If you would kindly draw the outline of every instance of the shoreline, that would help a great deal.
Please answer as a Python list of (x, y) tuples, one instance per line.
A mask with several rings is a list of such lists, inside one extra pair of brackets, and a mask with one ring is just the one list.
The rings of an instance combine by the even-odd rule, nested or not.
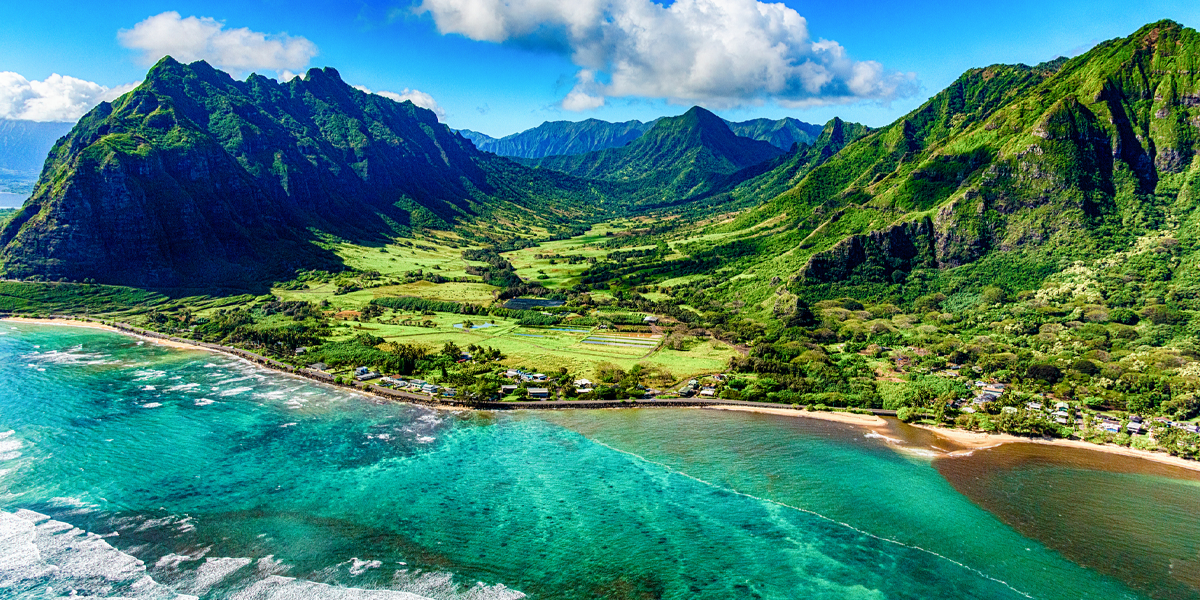
[(876, 415), (867, 415), (855, 413), (831, 411), (814, 411), (772, 407), (768, 406), (761, 407), (740, 405), (715, 405), (702, 408), (709, 410), (717, 410), (747, 412), (783, 416), (815, 419), (854, 425), (869, 428), (885, 427), (888, 422)]
[(141, 335), (115, 327), (94, 321), (60, 318), (1, 317), (0, 322), (14, 322), (19, 323), (73, 327), (100, 330), (129, 335), (163, 346), (181, 349), (188, 349), (207, 350), (218, 353), (222, 352), (195, 345)]
[(1030, 438), (1011, 435), (967, 431), (922, 424), (914, 424), (910, 426), (932, 432), (941, 438), (969, 449), (945, 453), (941, 456), (952, 458), (966, 454), (975, 450), (992, 448), (1011, 443), (1024, 443), (1081, 449), (1141, 459), (1200, 472), (1200, 462), (1187, 459), (1160, 452), (1141, 450), (1110, 444), (1097, 444), (1081, 440), (1054, 438)]
[[(274, 372), (310, 380), (387, 400), (419, 405), (438, 410), (497, 410), (490, 407), (475, 407), (439, 402), (431, 398), (374, 386), (342, 385), (334, 383), (332, 375), (298, 368), (243, 350), (199, 342), (185, 341), (120, 323), (114, 326), (84, 318), (49, 317), (37, 318), (6, 316), (0, 318), (0, 322), (9, 322), (94, 329), (127, 335), (167, 347), (189, 350), (202, 350), (247, 361)], [(1200, 462), (1173, 456), (1165, 453), (1133, 449), (1120, 446), (1054, 438), (1028, 438), (1004, 434), (981, 433), (928, 425), (909, 425), (926, 431), (966, 449), (944, 453), (941, 457), (953, 458), (975, 450), (990, 448), (1010, 443), (1029, 443), (1089, 450), (1141, 459), (1200, 472)], [(800, 410), (768, 405), (761, 406), (712, 404), (698, 406), (704, 409), (746, 412), (790, 417), (809, 418), (858, 426), (873, 432), (889, 427), (890, 423), (879, 416), (845, 412)], [(509, 407), (513, 409), (548, 409), (557, 410), (648, 407), (656, 404), (651, 401), (622, 405), (617, 403), (592, 406), (557, 406), (553, 403)], [(672, 406), (664, 402), (661, 406)]]

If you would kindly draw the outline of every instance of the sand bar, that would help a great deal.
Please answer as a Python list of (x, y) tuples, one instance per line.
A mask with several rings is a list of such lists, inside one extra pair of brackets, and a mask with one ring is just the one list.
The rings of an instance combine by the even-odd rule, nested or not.
[[(1029, 443), (1082, 449), (1143, 459), (1195, 471), (1200, 471), (1200, 462), (1170, 455), (1165, 453), (1141, 450), (1110, 444), (1097, 444), (1081, 440), (1074, 440), (1055, 438), (1030, 438), (1003, 434), (981, 433), (924, 425), (914, 425), (913, 426), (930, 431), (943, 438), (961, 446), (974, 449), (990, 448), (1008, 443)], [(957, 453), (952, 452), (945, 455), (952, 457)]]

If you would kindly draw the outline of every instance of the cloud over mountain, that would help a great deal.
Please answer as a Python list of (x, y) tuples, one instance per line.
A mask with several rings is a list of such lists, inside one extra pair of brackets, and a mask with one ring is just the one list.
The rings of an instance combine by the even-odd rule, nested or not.
[(416, 11), (431, 14), (441, 34), (460, 34), (474, 40), (508, 44), (565, 54), (580, 68), (575, 86), (562, 103), (565, 109), (586, 110), (602, 106), (605, 98), (632, 96), (666, 99), (676, 103), (702, 103), (719, 108), (773, 101), (791, 107), (872, 100), (884, 102), (916, 92), (915, 75), (889, 71), (876, 61), (854, 61), (836, 41), (810, 38), (805, 18), (784, 4), (770, 4), (753, 0), (678, 0), (666, 7), (650, 0), (576, 0), (568, 3), (551, 0), (423, 0)]
[(445, 122), (445, 111), (430, 94), (423, 92), (419, 90), (406, 88), (399, 93), (387, 91), (374, 91), (364, 86), (353, 86), (366, 93), (378, 95), (399, 102), (410, 101), (415, 105), (433, 111), (437, 116), (440, 121)]
[(0, 72), (0, 119), (38, 121), (75, 121), (101, 101), (111, 100), (136, 87), (136, 83), (109, 88), (96, 83), (68, 76), (53, 74), (41, 81), (31, 81), (16, 72)]
[(122, 29), (117, 36), (123, 47), (142, 51), (141, 61), (145, 64), (152, 64), (164, 56), (169, 55), (182, 62), (188, 63), (198, 60), (204, 60), (219, 68), (240, 72), (260, 70), (284, 71), (303, 69), (318, 52), (317, 46), (304, 37), (290, 36), (285, 33), (270, 34), (253, 31), (247, 28), (226, 28), (225, 24), (212, 18), (191, 16), (184, 18), (176, 11), (168, 11), (148, 18), (138, 23), (131, 29)]

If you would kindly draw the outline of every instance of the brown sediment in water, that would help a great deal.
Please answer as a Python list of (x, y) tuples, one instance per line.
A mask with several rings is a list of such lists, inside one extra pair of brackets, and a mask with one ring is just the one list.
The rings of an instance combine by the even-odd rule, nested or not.
[(1200, 471), (1126, 455), (1098, 452), (1090, 448), (1049, 444), (1007, 443), (933, 458), (932, 465), (960, 493), (1026, 537), (1034, 539), (1079, 564), (1130, 583), (1153, 598), (1200, 598), (1200, 501)]

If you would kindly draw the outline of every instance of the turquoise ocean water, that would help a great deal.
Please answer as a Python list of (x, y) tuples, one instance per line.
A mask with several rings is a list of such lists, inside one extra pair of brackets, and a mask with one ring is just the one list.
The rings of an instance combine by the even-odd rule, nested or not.
[[(1188, 577), (1188, 536), (1170, 540), (1165, 555), (1146, 550), (1139, 573), (1171, 561), (1162, 575), (1146, 578), (1086, 561), (1054, 535), (1039, 543), (1041, 521), (1005, 509), (1003, 500), (980, 498), (967, 483), (980, 478), (971, 468), (944, 475), (929, 451), (838, 424), (783, 417), (685, 409), (574, 412), (452, 413), (388, 403), (292, 378), (211, 353), (157, 347), (116, 333), (0, 322), (0, 598), (48, 598), (82, 594), (145, 598), (393, 598), (406, 600), (468, 598), (1200, 598)], [(1053, 496), (1054, 486), (1106, 480), (1092, 467), (1011, 461), (981, 487), (1035, 513), (1089, 495), (1086, 490)], [(1185, 505), (1200, 494), (1196, 482), (1166, 474), (1120, 475), (1125, 491), (1169, 489), (1164, 501)], [(1165, 517), (1112, 507), (1120, 522), (1139, 532)], [(1022, 498), (1022, 478), (1035, 467), (1047, 480), (1036, 486), (1037, 498)], [(1142, 552), (1137, 535), (1124, 552)]]

